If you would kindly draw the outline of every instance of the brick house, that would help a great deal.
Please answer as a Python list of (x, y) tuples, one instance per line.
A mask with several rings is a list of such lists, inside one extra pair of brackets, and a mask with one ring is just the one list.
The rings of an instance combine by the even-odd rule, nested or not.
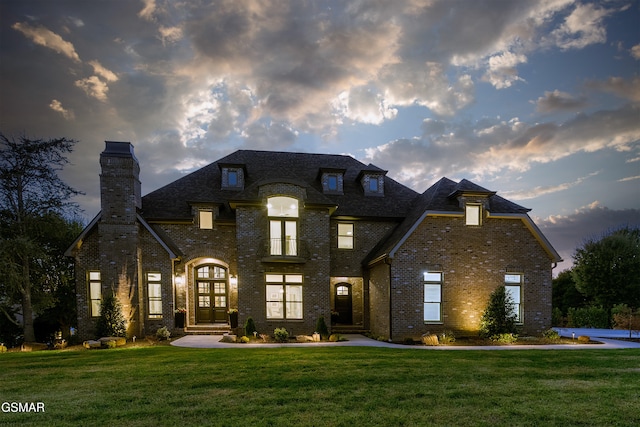
[(275, 327), (284, 327), (292, 334), (311, 334), (320, 315), (333, 331), (368, 331), (395, 341), (448, 329), (463, 333), (475, 333), (490, 293), (499, 285), (506, 285), (515, 300), (518, 318), (525, 334), (537, 334), (551, 326), (551, 296), (552, 266), (562, 260), (523, 208), (469, 181), (455, 182), (444, 177), (421, 195), (386, 176), (386, 171), (348, 156), (240, 150), (142, 197), (140, 192), (139, 165), (130, 142), (108, 142), (100, 158), (101, 210), (66, 253), (75, 258), (76, 269), (79, 336), (93, 339), (102, 296), (112, 290), (122, 302), (129, 336), (151, 334), (164, 325), (171, 330), (182, 326), (182, 310), (186, 333), (217, 333), (231, 330), (228, 309), (238, 310), (239, 326), (252, 316), (260, 333), (272, 333)]

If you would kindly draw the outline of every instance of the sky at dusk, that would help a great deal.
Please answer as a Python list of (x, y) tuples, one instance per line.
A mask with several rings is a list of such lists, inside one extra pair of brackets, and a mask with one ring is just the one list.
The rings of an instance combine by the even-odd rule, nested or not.
[(558, 0), (424, 1), (214, 1), (62, 1), (0, 0), (0, 133), (37, 138), (66, 137), (79, 141), (61, 177), (86, 195), (76, 198), (88, 221), (99, 211), (99, 156), (106, 140), (133, 142), (141, 167), (143, 195), (240, 148), (350, 155), (389, 171), (387, 175), (421, 193), (443, 176), (456, 180), (466, 178), (530, 209), (530, 215), (565, 260), (553, 273), (570, 267), (573, 251), (584, 239), (621, 225), (640, 225), (640, 2), (631, 0), (589, 1)]

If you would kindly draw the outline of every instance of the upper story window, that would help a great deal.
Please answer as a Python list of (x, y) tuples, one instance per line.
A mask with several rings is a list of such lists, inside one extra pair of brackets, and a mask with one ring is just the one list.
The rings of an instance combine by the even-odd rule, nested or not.
[(343, 194), (344, 182), (344, 174), (345, 170), (341, 169), (325, 168), (320, 168), (320, 178), (323, 190), (324, 193), (335, 194)]
[(213, 212), (210, 210), (201, 210), (200, 209), (198, 218), (199, 222), (199, 228), (202, 229), (213, 229)]
[(269, 221), (270, 255), (281, 256), (297, 256), (299, 246), (297, 236), (298, 200), (290, 197), (279, 196), (269, 198), (267, 206)]
[(236, 190), (244, 188), (245, 174), (245, 170), (243, 165), (221, 165), (221, 185), (222, 189)]
[(337, 245), (339, 249), (354, 249), (354, 223), (338, 223), (337, 228), (338, 237), (337, 235), (338, 243)]
[(362, 186), (365, 195), (372, 196), (384, 196), (384, 177), (387, 171), (377, 170), (365, 170), (360, 172), (358, 178)]
[(480, 204), (468, 203), (465, 206), (465, 224), (469, 226), (480, 226), (482, 223), (482, 207)]

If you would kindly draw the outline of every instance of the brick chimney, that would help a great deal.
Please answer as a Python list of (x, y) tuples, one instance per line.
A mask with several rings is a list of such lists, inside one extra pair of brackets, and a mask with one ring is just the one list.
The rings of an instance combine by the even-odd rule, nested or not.
[(141, 335), (139, 318), (143, 315), (144, 304), (140, 304), (139, 298), (142, 294), (139, 281), (140, 254), (139, 249), (139, 225), (136, 214), (141, 207), (141, 184), (139, 178), (140, 168), (131, 143), (125, 142), (106, 141), (105, 149), (100, 156), (101, 219), (98, 224), (100, 267), (102, 275), (102, 295), (114, 291), (123, 306), (123, 314), (127, 323), (127, 336)]
[(141, 184), (139, 178), (140, 169), (138, 161), (134, 154), (134, 146), (128, 142), (122, 142), (106, 141), (106, 148), (100, 155), (101, 172), (100, 176), (102, 219), (112, 223), (131, 223), (135, 222), (137, 210), (141, 208)]

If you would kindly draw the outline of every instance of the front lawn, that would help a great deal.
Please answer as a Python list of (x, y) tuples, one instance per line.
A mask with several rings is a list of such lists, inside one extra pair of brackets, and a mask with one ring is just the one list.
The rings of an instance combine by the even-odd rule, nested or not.
[[(21, 353), (0, 354), (0, 404), (0, 424), (64, 426), (70, 425), (181, 426), (203, 425), (238, 426), (328, 426), (521, 425), (640, 425), (640, 350), (433, 351), (358, 347), (195, 349), (156, 346), (106, 350)], [(45, 413), (5, 413), (5, 402), (43, 402)]]

